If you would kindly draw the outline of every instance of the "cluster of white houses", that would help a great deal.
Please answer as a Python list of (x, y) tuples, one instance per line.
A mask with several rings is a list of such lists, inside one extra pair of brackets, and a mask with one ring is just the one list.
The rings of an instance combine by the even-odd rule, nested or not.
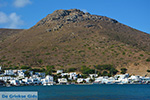
[[(75, 73), (77, 72), (64, 73), (63, 70), (57, 70), (57, 73), (55, 74), (59, 75), (57, 74), (61, 75), (61, 78), (58, 78), (56, 83), (55, 81), (54, 83), (54, 77), (50, 75), (45, 75), (45, 73), (36, 72), (30, 71), (28, 71), (30, 75), (30, 77), (26, 77), (25, 72), (28, 70), (4, 70), (4, 72), (0, 74), (0, 85), (5, 85), (9, 83), (11, 85), (19, 86), (20, 85), (45, 85), (62, 84), (149, 84), (150, 82), (150, 77), (143, 77), (138, 75), (134, 75), (130, 76), (129, 74), (124, 74), (116, 75), (113, 77), (103, 76), (99, 76), (96, 74), (89, 74), (89, 77), (85, 78), (80, 78), (83, 76), (80, 74)], [(66, 76), (67, 76), (67, 78), (63, 77)], [(1, 72), (1, 68), (0, 66), (0, 70)], [(3, 81), (3, 84), (2, 83)]]

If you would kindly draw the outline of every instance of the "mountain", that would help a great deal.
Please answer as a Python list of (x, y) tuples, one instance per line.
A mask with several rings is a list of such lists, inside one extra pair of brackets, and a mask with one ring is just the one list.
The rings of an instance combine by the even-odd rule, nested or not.
[(10, 37), (0, 42), (0, 64), (1, 64), (7, 67), (8, 66), (27, 65), (33, 68), (39, 67), (43, 68), (48, 65), (54, 65), (56, 69), (60, 69), (75, 68), (80, 69), (81, 66), (84, 65), (88, 66), (90, 68), (94, 68), (93, 65), (101, 65), (110, 64), (119, 70), (124, 67), (128, 69), (127, 72), (131, 74), (135, 74), (144, 75), (149, 68), (150, 70), (150, 57), (149, 59), (150, 51), (150, 35), (120, 23), (116, 20), (104, 16), (92, 15), (89, 13), (85, 13), (77, 9), (72, 9), (68, 10), (57, 10), (47, 16), (41, 20), (35, 25), (29, 29), (21, 31), (20, 33)]
[(22, 31), (24, 29), (0, 29), (0, 41), (4, 41), (6, 38), (18, 33)]

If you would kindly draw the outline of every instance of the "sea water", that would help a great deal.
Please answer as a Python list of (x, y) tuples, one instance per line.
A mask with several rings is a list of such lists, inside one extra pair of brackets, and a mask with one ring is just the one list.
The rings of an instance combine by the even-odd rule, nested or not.
[(9, 87), (0, 87), (0, 92), (5, 91), (37, 91), (38, 93), (38, 100), (150, 100), (150, 85), (131, 84), (123, 85), (118, 85), (112, 84), (114, 85), (63, 85), (45, 86), (27, 86)]

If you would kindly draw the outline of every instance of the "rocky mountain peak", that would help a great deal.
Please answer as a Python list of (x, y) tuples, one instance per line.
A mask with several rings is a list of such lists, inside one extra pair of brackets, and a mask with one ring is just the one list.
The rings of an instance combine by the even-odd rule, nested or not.
[(52, 13), (53, 14), (46, 15), (48, 16), (42, 19), (42, 20), (38, 22), (36, 26), (40, 26), (45, 24), (49, 24), (54, 22), (54, 23), (58, 22), (62, 22), (62, 24), (70, 22), (77, 22), (90, 20), (99, 21), (97, 20), (109, 21), (113, 23), (115, 23), (119, 22), (113, 19), (107, 18), (109, 17), (102, 16), (92, 15), (88, 13), (84, 13), (84, 12), (78, 9), (63, 10), (61, 9), (62, 10), (57, 10)]

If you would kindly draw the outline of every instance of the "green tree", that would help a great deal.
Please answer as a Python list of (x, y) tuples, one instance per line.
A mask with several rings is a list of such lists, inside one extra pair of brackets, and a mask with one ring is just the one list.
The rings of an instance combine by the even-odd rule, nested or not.
[(48, 66), (50, 65), (46, 66), (46, 70), (47, 68), (46, 73), (47, 75), (51, 75), (54, 68), (55, 68), (54, 65)]
[(29, 69), (31, 67), (24, 65), (23, 66), (22, 64), (21, 69)]
[(121, 74), (125, 74), (127, 71), (127, 69), (125, 68), (121, 68)]
[(87, 67), (84, 65), (82, 66), (81, 67), (81, 71), (82, 73), (87, 75), (95, 73), (95, 70), (93, 69), (91, 69)]
[(30, 76), (30, 72), (28, 71), (26, 71), (24, 72), (25, 76), (29, 77)]
[(41, 59), (39, 59), (38, 62), (40, 64), (42, 64), (43, 60)]
[(77, 70), (77, 68), (70, 68), (69, 67), (68, 72), (73, 72)]
[(147, 72), (150, 72), (150, 70), (147, 70)]
[(104, 76), (108, 76), (108, 72), (107, 71), (103, 71), (102, 75)]

